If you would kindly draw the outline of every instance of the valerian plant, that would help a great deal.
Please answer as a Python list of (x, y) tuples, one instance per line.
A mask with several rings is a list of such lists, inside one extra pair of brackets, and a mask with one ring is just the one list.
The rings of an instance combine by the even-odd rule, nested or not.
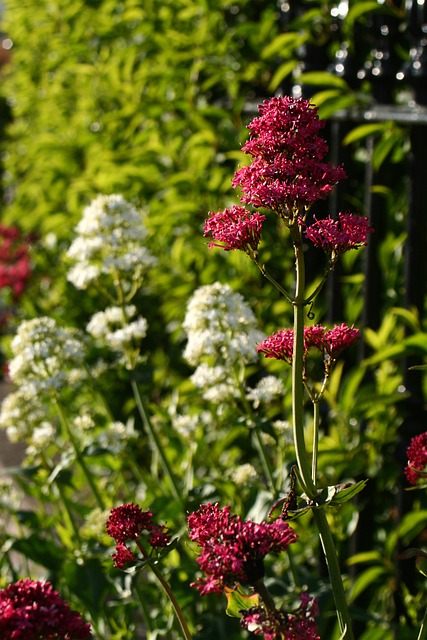
[[(267, 336), (243, 294), (220, 282), (204, 284), (192, 293), (181, 328), (188, 339), (182, 358), (194, 370), (190, 383), (194, 392), (170, 397), (156, 414), (144, 375), (146, 362), (143, 345), (151, 330), (143, 312), (143, 292), (147, 275), (158, 264), (149, 249), (148, 235), (139, 212), (119, 194), (98, 196), (85, 210), (67, 254), (69, 282), (83, 294), (91, 289), (102, 303), (79, 331), (48, 317), (24, 320), (11, 343), (10, 375), (15, 388), (2, 405), (0, 424), (13, 440), (26, 442), (25, 473), (17, 479), (42, 505), (37, 515), (24, 517), (22, 535), (43, 522), (55, 559), (66, 548), (68, 576), (72, 563), (99, 571), (105, 607), (87, 606), (87, 614), (98, 638), (173, 638), (173, 627), (187, 640), (204, 634), (197, 612), (210, 608), (210, 594), (225, 595), (227, 615), (239, 619), (244, 638), (250, 633), (271, 640), (316, 640), (320, 638), (318, 620), (328, 614), (293, 566), (293, 551), (308, 533), (293, 522), (300, 516), (311, 514), (326, 560), (341, 638), (353, 640), (352, 622), (328, 510), (349, 501), (365, 487), (365, 481), (327, 485), (318, 470), (321, 406), (341, 356), (361, 338), (358, 328), (343, 323), (330, 327), (313, 322), (313, 309), (341, 255), (365, 246), (372, 229), (367, 218), (344, 211), (328, 217), (313, 214), (313, 205), (326, 198), (345, 175), (343, 167), (334, 167), (326, 158), (328, 151), (315, 105), (303, 99), (276, 97), (265, 101), (248, 127), (250, 135), (242, 150), (251, 161), (236, 171), (233, 182), (241, 201), (209, 216), (203, 229), (210, 248), (242, 252), (293, 309), (293, 327), (279, 325)], [(272, 219), (278, 225), (275, 240), (295, 257), (294, 287), (277, 277), (278, 268), (264, 260), (263, 230)], [(90, 638), (87, 623), (69, 615), (49, 637), (33, 611), (40, 638)], [(306, 285), (306, 247), (310, 244), (324, 253), (323, 268), (314, 285)], [(425, 442), (421, 437), (409, 452), (408, 479), (418, 481), (425, 469)], [(292, 415), (282, 414), (286, 388), (281, 371), (291, 367)], [(263, 506), (248, 512), (241, 505), (255, 483)], [(34, 551), (33, 558), (60, 578), (61, 560), (45, 561), (43, 553)], [(14, 576), (13, 551), (26, 548), (22, 539), (5, 546), (9, 574)], [(25, 619), (25, 608), (18, 607), (9, 620), (9, 640)], [(227, 475), (237, 489), (225, 497), (218, 488)], [(286, 589), (277, 577), (277, 566), (292, 574)], [(122, 404), (110, 391), (113, 387), (125, 395)], [(51, 598), (49, 582), (36, 587)], [(275, 364), (273, 376), (258, 361)], [(156, 588), (168, 599), (157, 604)], [(35, 584), (28, 582), (18, 589), (30, 591)], [(177, 623), (163, 613), (168, 606)], [(121, 600), (132, 603), (124, 613)], [(46, 541), (40, 536), (33, 539), (40, 546)]]

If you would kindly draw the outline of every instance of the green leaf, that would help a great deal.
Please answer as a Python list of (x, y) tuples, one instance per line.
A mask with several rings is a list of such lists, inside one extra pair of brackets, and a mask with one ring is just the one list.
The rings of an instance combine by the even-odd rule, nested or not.
[(337, 492), (336, 493), (332, 500), (332, 504), (341, 504), (346, 502), (352, 499), (356, 495), (363, 490), (369, 480), (366, 479), (350, 485), (336, 485)]
[(316, 71), (312, 72), (303, 73), (299, 76), (299, 80), (302, 84), (309, 85), (327, 86), (336, 87), (345, 90), (349, 88), (345, 80), (331, 73), (327, 72)]
[(348, 133), (345, 137), (343, 141), (343, 145), (348, 145), (358, 140), (368, 137), (372, 135), (381, 134), (384, 132), (385, 127), (385, 123), (371, 123), (369, 124), (361, 125), (357, 127)]
[(246, 595), (241, 593), (236, 589), (232, 589), (225, 586), (225, 593), (227, 600), (227, 604), (226, 613), (228, 616), (241, 618), (241, 610), (246, 610), (254, 606), (259, 605), (259, 598), (258, 594)]
[(365, 571), (358, 577), (354, 583), (349, 596), (349, 601), (352, 602), (365, 590), (372, 584), (378, 581), (379, 578), (384, 578), (385, 570), (383, 566), (375, 566), (369, 568)]

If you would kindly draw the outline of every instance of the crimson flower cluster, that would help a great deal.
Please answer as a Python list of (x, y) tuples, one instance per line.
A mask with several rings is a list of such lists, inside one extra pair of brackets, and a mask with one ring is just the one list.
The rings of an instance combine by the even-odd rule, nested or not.
[(171, 538), (167, 528), (163, 525), (156, 524), (153, 520), (153, 515), (149, 510), (144, 511), (137, 505), (130, 503), (112, 509), (106, 524), (107, 533), (116, 541), (116, 550), (112, 555), (115, 568), (123, 568), (138, 559), (125, 543), (129, 540), (137, 541), (143, 532), (147, 532), (147, 540), (152, 550), (167, 547), (170, 542)]
[(312, 242), (315, 246), (324, 250), (327, 255), (330, 262), (334, 264), (340, 255), (349, 250), (358, 248), (367, 245), (367, 235), (375, 230), (369, 226), (368, 218), (355, 215), (348, 213), (339, 213), (337, 218), (329, 218), (318, 220), (305, 229), (305, 237)]
[(209, 242), (209, 248), (220, 247), (227, 251), (235, 249), (241, 250), (248, 253), (250, 250), (256, 251), (259, 244), (262, 225), (266, 217), (258, 213), (251, 213), (247, 208), (240, 206), (233, 206), (217, 213), (210, 213), (210, 218), (205, 221), (204, 228), (204, 237), (211, 237), (215, 242)]
[(405, 474), (410, 484), (415, 485), (419, 484), (420, 480), (425, 480), (427, 476), (427, 431), (412, 438), (409, 446), (407, 449), (407, 453), (408, 463), (405, 469)]
[(188, 516), (189, 537), (201, 547), (201, 552), (197, 560), (202, 571), (206, 574), (206, 578), (201, 578), (190, 586), (197, 587), (201, 595), (213, 592), (223, 593), (224, 587), (234, 588), (237, 583), (244, 585), (253, 586), (264, 576), (264, 557), (271, 552), (277, 554), (286, 550), (298, 537), (285, 521), (278, 519), (271, 523), (256, 523), (252, 521), (244, 521), (239, 517), (230, 513), (230, 506), (220, 508), (218, 504), (208, 504), (201, 506), (199, 510)]
[(234, 175), (233, 186), (242, 188), (242, 202), (257, 207), (269, 208), (283, 218), (293, 220), (296, 214), (302, 215), (317, 200), (326, 198), (338, 182), (346, 175), (341, 167), (334, 167), (324, 159), (328, 151), (328, 146), (318, 132), (324, 127), (324, 122), (319, 120), (316, 107), (308, 101), (285, 96), (268, 99), (259, 106), (259, 116), (252, 120), (248, 127), (251, 136), (241, 150), (253, 157), (251, 164), (240, 168)]
[[(343, 323), (329, 330), (321, 325), (308, 326), (304, 327), (304, 357), (305, 359), (310, 349), (314, 348), (321, 353), (327, 365), (335, 361), (342, 352), (360, 339), (360, 331)], [(258, 345), (257, 351), (263, 353), (265, 357), (283, 360), (291, 364), (293, 359), (294, 329), (284, 329), (277, 332), (268, 337)]]
[(31, 274), (30, 251), (30, 237), (23, 237), (20, 230), (15, 227), (8, 227), (0, 224), (0, 288), (6, 288), (10, 289), (14, 302), (18, 300), (24, 292)]
[(90, 625), (84, 622), (80, 614), (70, 609), (69, 605), (60, 597), (59, 592), (54, 590), (51, 583), (25, 579), (17, 582), (0, 591), (0, 637), (5, 640), (86, 640), (92, 637)]
[(289, 613), (282, 610), (275, 610), (267, 611), (261, 607), (252, 607), (242, 613), (241, 622), (242, 627), (254, 633), (254, 635), (259, 635), (263, 634), (265, 640), (276, 640), (280, 638), (282, 640), (321, 640), (318, 634), (317, 625), (314, 618), (318, 613), (317, 600), (304, 593), (300, 595), (301, 601), (299, 608)]

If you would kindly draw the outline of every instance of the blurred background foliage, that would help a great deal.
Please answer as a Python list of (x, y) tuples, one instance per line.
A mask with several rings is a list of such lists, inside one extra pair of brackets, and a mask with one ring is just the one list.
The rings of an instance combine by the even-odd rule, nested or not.
[[(169, 425), (171, 404), (202, 413), (204, 405), (187, 378), (192, 372), (181, 357), (185, 338), (181, 326), (188, 298), (198, 286), (219, 280), (244, 294), (267, 334), (290, 324), (291, 310), (243, 255), (208, 250), (202, 229), (207, 213), (238, 202), (230, 183), (236, 167), (246, 161), (239, 148), (247, 136), (246, 126), (259, 102), (277, 92), (300, 92), (320, 106), (320, 116), (330, 118), (345, 108), (363, 108), (378, 101), (378, 86), (366, 70), (355, 83), (332, 66), (344, 40), (351, 54), (360, 42), (361, 64), (370, 60), (376, 16), (384, 13), (399, 26), (393, 53), (398, 67), (409, 61), (405, 2), (350, 2), (347, 13), (340, 17), (342, 3), (318, 0), (279, 3), (263, 0), (8, 0), (1, 29), (13, 40), (12, 59), (2, 70), (0, 91), (10, 112), (1, 136), (2, 180), (1, 221), (39, 235), (33, 246), (34, 279), (17, 311), (18, 318), (49, 314), (71, 324), (83, 324), (101, 304), (99, 292), (78, 293), (66, 280), (65, 252), (84, 207), (98, 194), (120, 193), (142, 210), (149, 233), (149, 247), (159, 260), (139, 295), (138, 306), (148, 320), (147, 359), (141, 381), (171, 457), (192, 488), (183, 499), (188, 509), (204, 499), (231, 503), (243, 515), (265, 513), (268, 500), (262, 486), (237, 489), (229, 470), (235, 465), (257, 459), (246, 429), (237, 422), (231, 431), (227, 412), (216, 415), (209, 434), (201, 434), (195, 455)], [(369, 640), (413, 637), (419, 620), (419, 593), (424, 586), (410, 569), (407, 574), (395, 559), (401, 546), (415, 546), (427, 522), (423, 498), (402, 496), (402, 466), (405, 456), (400, 433), (411, 404), (405, 381), (408, 357), (425, 358), (427, 345), (422, 309), (405, 309), (404, 279), (405, 223), (408, 207), (408, 126), (391, 121), (375, 123), (347, 122), (341, 131), (340, 156), (345, 156), (348, 180), (339, 190), (340, 206), (365, 213), (367, 165), (375, 171), (371, 192), (381, 203), (382, 219), (378, 234), (378, 270), (383, 278), (377, 324), (365, 326), (365, 343), (346, 365), (335, 369), (324, 410), (319, 459), (321, 478), (328, 484), (370, 476), (370, 483), (358, 502), (330, 512), (359, 622), (359, 639)], [(54, 553), (48, 541), (21, 539), (14, 548), (49, 570), (73, 600), (101, 619), (98, 602), (107, 595), (111, 580), (92, 540), (84, 563), (76, 564), (72, 542), (62, 540)], [(316, 321), (362, 322), (366, 279), (362, 251), (346, 255), (337, 277), (341, 297), (340, 316), (330, 317), (328, 290), (315, 307)], [(308, 536), (307, 516), (295, 525), (304, 543), (298, 543), (294, 561), (312, 592), (319, 594), (322, 611), (330, 606), (330, 592), (310, 575), (313, 565), (325, 576), (315, 535)], [(268, 220), (263, 233), (262, 256), (281, 281), (292, 287), (293, 257), (280, 236), (275, 220)], [(209, 598), (196, 604), (200, 639), (242, 637), (219, 603)], [(176, 591), (190, 609), (187, 583), (193, 579), (194, 559), (188, 551), (167, 556)], [(104, 605), (114, 609), (118, 631), (104, 637), (134, 638), (132, 629), (121, 631), (133, 610), (126, 575), (112, 600)], [(182, 509), (155, 484), (149, 499), (170, 525), (182, 529)], [(134, 408), (121, 379), (108, 380), (116, 410), (131, 414)], [(160, 638), (170, 638), (170, 621), (154, 597), (149, 605), (158, 621)], [(268, 425), (272, 460), (292, 464), (291, 449), (280, 450)], [(338, 638), (333, 617), (321, 619), (321, 638)], [(262, 365), (290, 386), (289, 372), (274, 361)], [(322, 258), (313, 250), (309, 274), (314, 282), (322, 268)], [(392, 96), (396, 104), (408, 104), (408, 86), (399, 86)], [(360, 512), (365, 513), (361, 536), (354, 535)], [(287, 396), (281, 408), (285, 420), (291, 415)], [(144, 465), (146, 454), (142, 442), (138, 452)], [(425, 431), (426, 424), (418, 422), (412, 430)], [(321, 205), (315, 213), (325, 215), (328, 205)]]

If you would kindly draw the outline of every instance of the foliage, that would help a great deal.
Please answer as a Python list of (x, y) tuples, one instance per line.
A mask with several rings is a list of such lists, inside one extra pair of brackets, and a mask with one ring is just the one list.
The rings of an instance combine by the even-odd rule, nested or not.
[[(290, 310), (275, 289), (240, 254), (208, 251), (201, 226), (209, 211), (232, 204), (231, 174), (246, 161), (238, 149), (256, 101), (298, 83), (320, 106), (320, 115), (327, 118), (343, 108), (358, 108), (369, 103), (373, 89), (368, 79), (356, 88), (329, 72), (300, 70), (300, 48), (317, 42), (327, 47), (331, 59), (339, 44), (331, 30), (331, 2), (305, 1), (305, 13), (286, 19), (274, 3), (245, 0), (143, 0), (56, 0), (48, 3), (8, 0), (5, 27), (14, 40), (13, 61), (2, 78), (2, 91), (12, 106), (13, 120), (2, 143), (4, 165), (2, 219), (40, 235), (32, 250), (33, 279), (17, 311), (20, 319), (47, 315), (84, 332), (89, 318), (107, 303), (96, 286), (82, 294), (65, 279), (70, 265), (65, 255), (84, 207), (99, 193), (120, 193), (141, 209), (149, 234), (147, 245), (158, 260), (133, 300), (149, 324), (138, 372), (108, 368), (75, 391), (65, 390), (60, 405), (76, 413), (89, 406), (95, 410), (96, 428), (82, 440), (81, 455), (73, 448), (57, 405), (50, 399), (48, 413), (58, 431), (42, 452), (30, 441), (23, 466), (13, 469), (14, 489), (5, 483), (1, 496), (2, 587), (24, 575), (47, 577), (75, 608), (85, 612), (100, 640), (180, 638), (171, 606), (158, 592), (153, 574), (112, 568), (112, 543), (103, 530), (108, 510), (122, 502), (137, 501), (168, 525), (176, 542), (156, 558), (199, 639), (249, 637), (225, 611), (225, 602), (213, 595), (198, 601), (189, 588), (197, 569), (195, 548), (184, 541), (185, 514), (207, 501), (231, 505), (242, 518), (264, 519), (274, 503), (287, 499), (295, 458), (287, 429), (291, 416), (291, 371), (280, 362), (259, 360), (246, 366), (242, 386), (253, 388), (266, 374), (280, 377), (286, 392), (267, 406), (258, 406), (249, 420), (238, 401), (216, 404), (205, 400), (189, 379), (193, 371), (182, 357), (186, 339), (183, 324), (186, 303), (197, 287), (219, 281), (242, 293), (266, 334), (290, 323)], [(403, 256), (407, 199), (402, 173), (407, 161), (408, 135), (405, 127), (388, 121), (345, 129), (343, 139), (353, 164), (342, 200), (362, 210), (368, 137), (374, 159), (378, 179), (376, 190), (387, 211), (380, 235), (379, 264), (385, 279), (381, 325), (364, 329), (364, 346), (335, 368), (320, 408), (319, 479), (331, 491), (326, 496), (328, 520), (336, 539), (353, 616), (358, 621), (362, 640), (414, 637), (421, 618), (423, 579), (397, 558), (403, 548), (422, 546), (426, 520), (425, 497), (402, 494), (403, 429), (410, 399), (405, 368), (409, 357), (426, 357), (425, 325), (414, 310), (403, 309)], [(273, 595), (293, 600), (296, 581), (318, 597), (321, 612), (334, 609), (310, 509), (300, 503), (303, 513), (291, 523), (300, 537), (288, 557), (266, 561)], [(363, 311), (362, 252), (346, 255), (338, 275), (342, 295), (343, 321), (358, 323)], [(271, 218), (263, 227), (264, 256), (277, 280), (292, 288), (292, 257), (283, 251), (283, 233)], [(359, 26), (365, 27), (378, 7), (376, 2), (355, 3), (342, 26), (350, 41)], [(122, 421), (126, 435), (119, 450), (101, 439), (111, 422)], [(111, 355), (88, 337), (87, 366), (92, 370), (101, 355), (112, 365)], [(311, 248), (307, 253), (309, 276), (316, 287), (323, 261)], [(100, 506), (92, 493), (79, 457), (83, 456), (105, 500)], [(367, 487), (350, 501), (340, 504), (336, 486), (362, 487), (368, 477)], [(326, 615), (319, 620), (321, 638), (340, 638), (334, 620)], [(318, 299), (314, 308), (316, 319), (327, 316), (327, 301)], [(264, 446), (274, 484), (259, 454)], [(399, 521), (401, 501), (406, 502), (406, 515)], [(307, 413), (306, 432), (312, 426)], [(137, 384), (143, 409), (138, 405)]]

